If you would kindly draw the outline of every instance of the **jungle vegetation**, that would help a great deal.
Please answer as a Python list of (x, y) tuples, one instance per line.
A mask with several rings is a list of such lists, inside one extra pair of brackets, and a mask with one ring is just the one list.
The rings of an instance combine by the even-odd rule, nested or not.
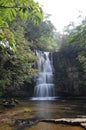
[[(35, 62), (39, 59), (35, 56), (35, 50), (38, 49), (42, 51), (48, 51), (53, 52), (55, 73), (55, 80), (54, 80), (56, 87), (56, 94), (60, 93), (64, 95), (69, 95), (67, 94), (75, 95), (86, 94), (86, 87), (85, 89), (86, 83), (86, 19), (83, 20), (80, 24), (76, 26), (72, 23), (67, 26), (63, 34), (61, 34), (57, 32), (54, 26), (51, 22), (52, 21), (48, 20), (43, 12), (42, 8), (38, 3), (33, 1), (33, 0), (0, 0), (0, 96), (3, 96), (10, 88), (10, 91), (15, 91), (18, 89), (22, 90), (21, 89), (23, 86), (24, 88), (26, 84), (32, 83), (34, 81), (32, 79), (36, 76), (37, 76), (38, 71), (34, 66)], [(72, 94), (71, 93), (72, 90)]]

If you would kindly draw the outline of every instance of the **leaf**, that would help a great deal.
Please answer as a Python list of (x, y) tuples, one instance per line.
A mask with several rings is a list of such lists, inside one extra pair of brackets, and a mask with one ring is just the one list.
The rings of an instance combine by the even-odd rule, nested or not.
[(22, 18), (22, 20), (26, 21), (28, 16), (28, 12), (26, 10), (24, 13), (22, 9), (19, 13), (21, 18)]

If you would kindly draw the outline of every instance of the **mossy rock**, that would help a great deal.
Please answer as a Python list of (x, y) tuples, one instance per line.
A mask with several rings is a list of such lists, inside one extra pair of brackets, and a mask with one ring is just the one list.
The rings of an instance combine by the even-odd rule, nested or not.
[(3, 100), (2, 105), (5, 107), (9, 107), (7, 108), (14, 107), (15, 107), (16, 104), (19, 104), (18, 100), (12, 99), (8, 99), (10, 100)]

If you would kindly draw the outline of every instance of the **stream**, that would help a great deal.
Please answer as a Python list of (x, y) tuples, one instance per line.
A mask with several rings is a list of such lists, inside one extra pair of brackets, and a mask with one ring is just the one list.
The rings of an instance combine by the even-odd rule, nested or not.
[[(53, 119), (66, 118), (76, 118), (81, 117), (81, 118), (85, 117), (86, 113), (86, 105), (85, 100), (68, 100), (62, 99), (64, 100), (60, 100), (46, 101), (33, 101), (29, 102), (29, 105), (32, 110), (33, 110), (32, 115), (38, 119), (51, 119), (55, 118)], [(82, 130), (84, 129), (76, 126), (71, 126), (59, 124), (49, 123), (39, 122), (41, 123), (36, 123), (38, 124), (34, 125), (30, 128), (25, 128), (25, 130)]]
[[(16, 107), (11, 110), (9, 110), (11, 114), (12, 113), (13, 113), (14, 109), (15, 111), (20, 110), (25, 107), (26, 111), (26, 112), (13, 115), (12, 117), (7, 117), (10, 118), (13, 120), (15, 119), (16, 120), (26, 119), (26, 120), (34, 118), (37, 120), (46, 119), (51, 119), (68, 118), (76, 118), (80, 117), (81, 118), (86, 117), (86, 104), (85, 100), (79, 100), (81, 99), (76, 100), (57, 99), (58, 100), (48, 101), (26, 101), (26, 100), (21, 102), (20, 107), (19, 105), (16, 109)], [(10, 124), (8, 128), (6, 126), (2, 127), (3, 126), (0, 126), (0, 130), (5, 130), (3, 129), (7, 130), (84, 130), (84, 129), (78, 126), (72, 126), (60, 124), (50, 123), (43, 122), (39, 122), (35, 124), (30, 127), (27, 125), (24, 127), (20, 129), (21, 128), (16, 129), (15, 125), (12, 126), (12, 129)], [(27, 111), (28, 109), (32, 111)]]

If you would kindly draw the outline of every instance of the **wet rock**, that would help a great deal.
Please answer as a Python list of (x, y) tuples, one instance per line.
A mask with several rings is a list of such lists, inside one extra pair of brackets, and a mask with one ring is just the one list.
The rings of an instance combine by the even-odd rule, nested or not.
[(12, 98), (13, 99), (7, 99), (9, 100), (5, 99), (7, 100), (3, 100), (2, 105), (5, 107), (13, 107), (17, 104), (19, 104), (19, 101)]
[(81, 126), (85, 128), (86, 128), (86, 123), (81, 123)]
[(39, 119), (35, 118), (33, 119), (20, 119), (16, 120), (15, 124), (14, 125), (15, 129), (14, 127), (14, 130), (21, 130), (25, 128), (26, 127), (32, 127), (30, 126), (34, 125), (40, 121)]
[(70, 125), (75, 126), (80, 126), (84, 128), (86, 128), (86, 118), (64, 118), (60, 119), (44, 119), (40, 121), (44, 122), (48, 122), (60, 124)]

